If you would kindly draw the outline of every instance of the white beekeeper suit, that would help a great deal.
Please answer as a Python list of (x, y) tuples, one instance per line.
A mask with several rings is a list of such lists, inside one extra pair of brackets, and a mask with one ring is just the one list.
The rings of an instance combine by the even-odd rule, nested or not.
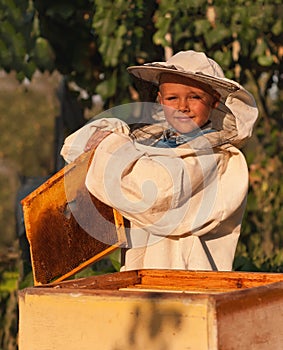
[(66, 139), (61, 153), (67, 162), (71, 162), (82, 153), (89, 138), (97, 128), (112, 131), (97, 147), (86, 177), (86, 186), (91, 193), (103, 202), (117, 209), (131, 224), (129, 247), (122, 270), (148, 268), (169, 269), (216, 270), (231, 270), (246, 203), (248, 187), (248, 171), (245, 159), (239, 148), (251, 135), (258, 113), (253, 97), (244, 88), (234, 81), (225, 78), (221, 68), (204, 54), (191, 51), (184, 51), (173, 56), (168, 61), (149, 64), (129, 68), (130, 73), (144, 80), (157, 84), (161, 72), (169, 72), (208, 84), (221, 95), (220, 105), (210, 116), (209, 132), (200, 129), (198, 134), (174, 148), (161, 148), (155, 143), (168, 129), (168, 124), (160, 122), (131, 133), (129, 126), (118, 118), (103, 118), (89, 123)]

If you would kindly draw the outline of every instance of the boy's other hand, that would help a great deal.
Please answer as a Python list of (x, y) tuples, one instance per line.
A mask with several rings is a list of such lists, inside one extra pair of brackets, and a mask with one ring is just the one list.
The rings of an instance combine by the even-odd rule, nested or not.
[(88, 140), (84, 148), (84, 152), (87, 152), (94, 148), (95, 148), (99, 145), (102, 140), (110, 134), (113, 133), (110, 131), (100, 130), (96, 130)]

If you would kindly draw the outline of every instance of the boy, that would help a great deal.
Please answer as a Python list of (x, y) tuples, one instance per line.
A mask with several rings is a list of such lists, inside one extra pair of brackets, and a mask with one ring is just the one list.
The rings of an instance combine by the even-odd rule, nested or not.
[(238, 148), (250, 137), (258, 112), (253, 98), (244, 88), (234, 81), (226, 79), (220, 66), (204, 54), (192, 51), (184, 51), (172, 56), (168, 61), (130, 67), (129, 72), (140, 79), (157, 85), (159, 89), (158, 98), (164, 113), (164, 119), (153, 124), (144, 126), (132, 132), (126, 123), (116, 118), (95, 120), (68, 138), (62, 150), (62, 154), (67, 161), (71, 161), (82, 152), (97, 147), (86, 178), (86, 186), (91, 193), (103, 202), (117, 209), (131, 224), (129, 246), (126, 252), (124, 270), (151, 268), (203, 270), (231, 270), (245, 206), (248, 187), (248, 174), (246, 162), (242, 153)]

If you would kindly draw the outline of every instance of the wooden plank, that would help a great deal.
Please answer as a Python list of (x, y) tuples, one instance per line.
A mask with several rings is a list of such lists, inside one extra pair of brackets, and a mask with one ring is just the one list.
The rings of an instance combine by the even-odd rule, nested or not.
[(199, 290), (218, 290), (233, 290), (238, 289), (251, 288), (273, 283), (283, 281), (283, 274), (281, 273), (234, 272), (194, 271), (172, 270), (139, 270), (139, 275), (141, 279), (141, 287), (145, 288), (149, 286), (153, 288), (170, 289), (188, 290), (192, 289)]
[(39, 286), (40, 288), (73, 289), (82, 290), (80, 289), (99, 290), (118, 290), (121, 288), (126, 288), (137, 284), (141, 282), (137, 271), (133, 270), (133, 271), (118, 272), (95, 276), (91, 276), (72, 280), (59, 282), (57, 281), (44, 285)]
[(26, 231), (30, 246), (33, 272), (35, 285), (50, 283), (52, 281), (61, 281), (69, 277), (118, 248), (126, 245), (126, 236), (123, 217), (117, 211), (101, 202), (89, 193), (85, 185), (85, 178), (89, 163), (92, 158), (94, 151), (82, 155), (76, 160), (62, 169), (37, 189), (22, 200)]
[(148, 269), (143, 270), (136, 270), (120, 272), (99, 276), (93, 276), (59, 283), (57, 281), (45, 287), (88, 289), (110, 289), (115, 290), (123, 288), (123, 290), (134, 290), (139, 291), (143, 290), (176, 291), (192, 291), (198, 293), (221, 293), (244, 289), (253, 288), (278, 282), (283, 281), (283, 274), (273, 273), (227, 272), (200, 271), (166, 270)]

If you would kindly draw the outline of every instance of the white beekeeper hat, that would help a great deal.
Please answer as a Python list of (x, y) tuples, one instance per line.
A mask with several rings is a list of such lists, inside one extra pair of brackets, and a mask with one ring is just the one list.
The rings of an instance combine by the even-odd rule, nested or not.
[(181, 51), (170, 58), (165, 62), (157, 62), (149, 63), (139, 66), (134, 66), (128, 67), (128, 72), (141, 79), (152, 83), (158, 86), (161, 74), (164, 73), (171, 73), (192, 79), (211, 86), (215, 90), (221, 95), (222, 99), (226, 98), (228, 94), (236, 91), (242, 87), (236, 82), (226, 78), (221, 67), (213, 60), (207, 57), (204, 53), (191, 50), (187, 51)]

